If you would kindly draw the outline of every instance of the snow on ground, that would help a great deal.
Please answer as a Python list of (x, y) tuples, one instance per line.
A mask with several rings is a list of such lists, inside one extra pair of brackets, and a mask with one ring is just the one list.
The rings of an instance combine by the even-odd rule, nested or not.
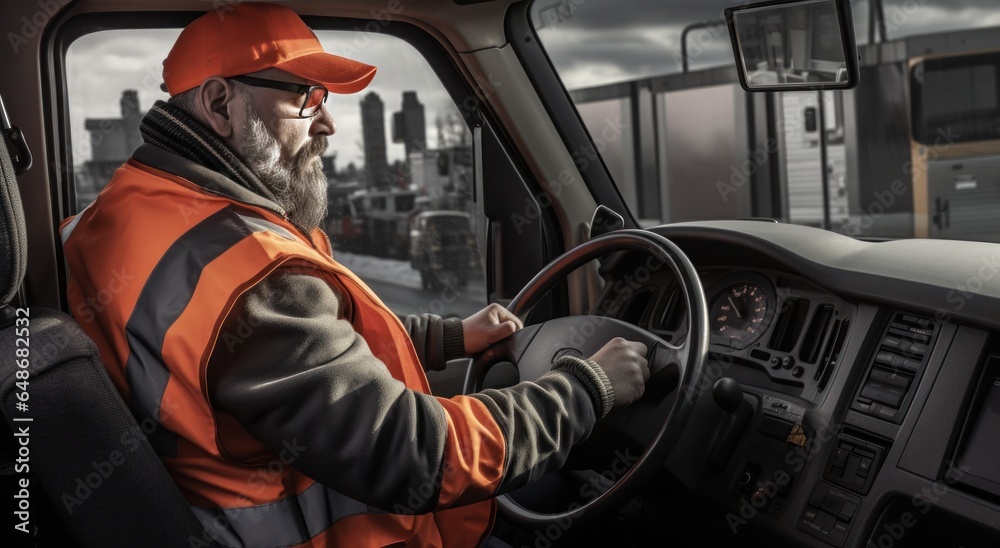
[(353, 272), (363, 280), (371, 280), (401, 285), (417, 289), (421, 288), (420, 274), (411, 268), (409, 262), (404, 261), (350, 253), (343, 251), (335, 251), (334, 256), (335, 260)]

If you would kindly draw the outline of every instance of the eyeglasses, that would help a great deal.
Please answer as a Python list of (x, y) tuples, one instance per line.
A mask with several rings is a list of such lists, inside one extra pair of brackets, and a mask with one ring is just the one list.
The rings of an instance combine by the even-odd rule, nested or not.
[(291, 92), (299, 94), (306, 94), (299, 112), (299, 117), (304, 118), (309, 118), (315, 116), (319, 111), (321, 104), (325, 103), (328, 96), (328, 90), (321, 85), (313, 85), (297, 84), (257, 78), (249, 76), (233, 76), (228, 78), (251, 86), (268, 88)]

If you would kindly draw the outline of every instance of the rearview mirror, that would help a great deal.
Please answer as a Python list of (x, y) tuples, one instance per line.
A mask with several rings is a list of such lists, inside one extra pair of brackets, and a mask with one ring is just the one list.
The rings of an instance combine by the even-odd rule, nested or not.
[(725, 9), (741, 84), (748, 91), (793, 91), (855, 88), (859, 80), (858, 62), (850, 0), (782, 0)]

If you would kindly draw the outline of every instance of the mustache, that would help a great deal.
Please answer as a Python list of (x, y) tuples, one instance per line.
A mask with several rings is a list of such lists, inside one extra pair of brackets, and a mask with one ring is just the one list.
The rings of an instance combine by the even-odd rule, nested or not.
[(300, 160), (308, 159), (314, 156), (320, 156), (328, 149), (328, 141), (326, 137), (317, 137), (302, 147), (298, 155)]

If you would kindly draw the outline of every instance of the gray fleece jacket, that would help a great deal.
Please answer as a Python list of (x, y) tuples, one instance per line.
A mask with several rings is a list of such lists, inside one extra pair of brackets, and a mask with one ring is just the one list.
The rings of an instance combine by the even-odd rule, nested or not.
[[(441, 474), (447, 423), (444, 410), (435, 397), (412, 390), (393, 377), (369, 348), (379, 341), (365, 341), (343, 315), (340, 296), (309, 266), (283, 266), (243, 293), (224, 322), (207, 369), (210, 401), (217, 412), (235, 419), (235, 423), (277, 454), (291, 439), (304, 449), (292, 464), (304, 474), (352, 498), (390, 512), (427, 512), (436, 509), (437, 493), (414, 506), (411, 494)], [(561, 467), (573, 445), (587, 437), (597, 419), (607, 413), (614, 401), (610, 384), (597, 363), (571, 358), (559, 360), (553, 370), (534, 382), (524, 382), (504, 390), (487, 390), (474, 396), (484, 402), (503, 432), (507, 450), (499, 494), (519, 487)], [(229, 197), (236, 205), (249, 204), (285, 214), (274, 201), (253, 192), (223, 174), (154, 145), (144, 144), (132, 155), (135, 160), (192, 181), (209, 192)], [(407, 317), (404, 323), (425, 369), (442, 369), (447, 360), (462, 357), (464, 346), (461, 320), (425, 315)], [(229, 458), (241, 463), (240, 448), (222, 448)], [(253, 337), (241, 336), (249, 325), (253, 330)]]

